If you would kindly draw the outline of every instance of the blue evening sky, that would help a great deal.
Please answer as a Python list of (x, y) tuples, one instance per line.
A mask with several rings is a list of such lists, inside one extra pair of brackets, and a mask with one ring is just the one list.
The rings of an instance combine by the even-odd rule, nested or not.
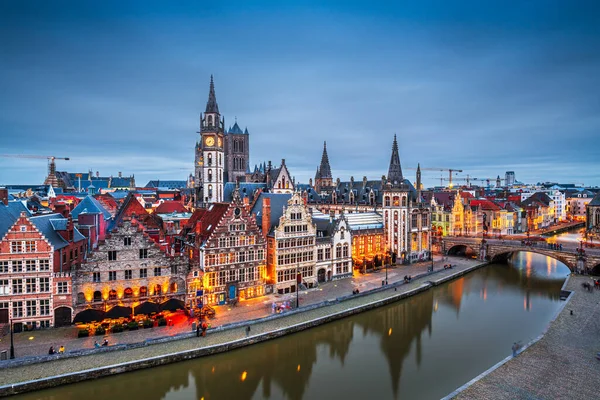
[[(69, 156), (72, 161), (58, 163), (58, 170), (99, 171), (102, 175), (135, 174), (138, 186), (152, 179), (185, 179), (192, 170), (199, 115), (206, 105), (210, 75), (214, 73), (217, 99), (228, 126), (236, 121), (251, 132), (251, 165), (270, 160), (277, 165), (283, 157), (296, 180), (307, 182), (314, 174), (326, 139), (334, 178), (377, 179), (387, 172), (393, 135), (397, 133), (404, 174), (414, 181), (414, 167), (460, 168), (474, 177), (492, 178), (514, 169), (517, 179), (527, 182), (554, 181), (600, 185), (600, 6), (598, 1), (464, 1), (434, 0), (383, 2), (251, 1), (72, 1), (2, 1), (0, 5), (0, 153)], [(0, 184), (41, 183), (47, 171), (44, 160), (0, 158)], [(426, 185), (439, 184), (440, 172), (424, 172)]]

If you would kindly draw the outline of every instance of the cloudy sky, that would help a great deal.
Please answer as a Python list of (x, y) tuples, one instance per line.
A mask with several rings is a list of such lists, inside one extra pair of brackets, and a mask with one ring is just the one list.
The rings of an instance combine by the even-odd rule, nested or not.
[[(502, 176), (506, 170), (515, 170), (517, 179), (525, 182), (556, 181), (600, 185), (600, 7), (598, 1), (456, 1), (441, 0), (399, 1), (391, 8), (387, 2), (261, 2), (240, 1), (100, 2), (0, 1), (0, 153), (66, 156), (72, 160), (58, 163), (58, 170), (80, 171), (97, 170), (103, 175), (134, 174), (139, 186), (151, 179), (184, 179), (192, 171), (199, 114), (206, 105), (210, 75), (214, 73), (217, 99), (228, 126), (236, 120), (251, 133), (251, 165), (270, 159), (277, 165), (283, 157), (298, 181), (306, 182), (313, 176), (326, 139), (334, 178), (379, 178), (387, 172), (393, 135), (397, 133), (404, 174), (414, 180), (412, 167), (455, 168), (478, 178)], [(40, 183), (46, 175), (45, 160), (0, 157), (0, 184)], [(425, 184), (440, 184), (440, 172), (425, 171)]]

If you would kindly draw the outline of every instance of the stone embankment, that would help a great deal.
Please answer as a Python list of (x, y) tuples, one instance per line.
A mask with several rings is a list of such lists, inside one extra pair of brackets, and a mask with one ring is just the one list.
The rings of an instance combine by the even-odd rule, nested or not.
[[(206, 337), (197, 338), (192, 333), (173, 338), (156, 339), (154, 344), (142, 343), (124, 346), (120, 351), (104, 351), (72, 357), (60, 357), (49, 360), (45, 357), (40, 357), (37, 363), (23, 361), (3, 362), (0, 377), (0, 396), (5, 396), (112, 375), (218, 353), (276, 338), (398, 301), (465, 274), (486, 264), (484, 263), (466, 262), (453, 269), (421, 274), (409, 283), (397, 283), (357, 295), (345, 296), (332, 301), (327, 301), (281, 315), (275, 315), (255, 321), (247, 321), (220, 327), (210, 332)], [(252, 325), (251, 336), (247, 337), (245, 326)]]
[(572, 293), (558, 315), (550, 324), (546, 332), (531, 343), (515, 357), (510, 356), (450, 395), (445, 399), (505, 399), (509, 400), (522, 399), (600, 399), (600, 361), (595, 357), (600, 350), (600, 290), (589, 291), (582, 288), (582, 283), (591, 281), (589, 276), (572, 275), (562, 288)]

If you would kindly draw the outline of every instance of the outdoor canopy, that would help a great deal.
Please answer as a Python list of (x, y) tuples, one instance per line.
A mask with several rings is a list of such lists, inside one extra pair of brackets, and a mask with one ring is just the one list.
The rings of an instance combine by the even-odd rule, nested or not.
[(73, 323), (86, 323), (102, 321), (105, 317), (106, 312), (99, 310), (90, 308), (80, 312), (74, 317)]
[(134, 308), (134, 311), (136, 315), (148, 315), (159, 312), (159, 304), (147, 301), (143, 303)]
[(131, 307), (119, 306), (117, 305), (112, 308), (105, 314), (105, 318), (109, 318), (114, 319), (131, 317), (132, 311)]
[(173, 298), (168, 300), (161, 304), (160, 305), (160, 310), (164, 311), (168, 311), (185, 310), (185, 304), (183, 301), (176, 299)]

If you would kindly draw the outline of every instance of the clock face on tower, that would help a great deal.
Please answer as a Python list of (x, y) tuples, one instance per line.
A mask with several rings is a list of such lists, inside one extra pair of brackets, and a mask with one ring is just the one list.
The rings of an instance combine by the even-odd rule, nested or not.
[(208, 146), (213, 146), (215, 142), (215, 141), (214, 137), (207, 137), (205, 140), (205, 144)]
[(222, 147), (222, 140), (219, 136), (218, 141), (218, 147)]

